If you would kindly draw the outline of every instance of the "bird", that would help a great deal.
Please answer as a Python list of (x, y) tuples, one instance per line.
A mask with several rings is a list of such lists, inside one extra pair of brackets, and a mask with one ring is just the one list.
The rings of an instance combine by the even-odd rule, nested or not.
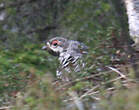
[(61, 77), (63, 73), (64, 70), (66, 72), (64, 73), (78, 72), (82, 69), (80, 68), (84, 68), (85, 64), (81, 59), (84, 58), (82, 57), (88, 53), (88, 45), (87, 47), (84, 43), (74, 40), (70, 40), (66, 38), (62, 37), (55, 37), (53, 38), (52, 38), (45, 42), (45, 44), (42, 48), (43, 50), (47, 50), (51, 55), (56, 56), (57, 56), (60, 63), (60, 65), (58, 69), (56, 71), (56, 75), (58, 78), (62, 78)]

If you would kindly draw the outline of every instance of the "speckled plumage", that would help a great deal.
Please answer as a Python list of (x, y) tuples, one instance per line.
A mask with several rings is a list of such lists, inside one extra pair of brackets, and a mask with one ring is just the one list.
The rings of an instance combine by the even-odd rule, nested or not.
[(58, 58), (60, 62), (60, 65), (58, 69), (57, 70), (57, 77), (60, 77), (62, 75), (63, 71), (69, 72), (68, 73), (73, 71), (76, 72), (80, 71), (80, 67), (81, 69), (84, 65), (84, 63), (83, 63), (79, 65), (78, 63), (79, 59), (81, 59), (85, 53), (86, 55), (87, 53), (88, 47), (82, 43), (79, 42), (74, 40), (69, 40), (65, 38), (61, 37), (57, 37), (53, 38), (46, 42), (46, 46), (43, 47), (43, 49), (47, 49), (49, 53), (55, 56), (56, 56), (60, 57)]

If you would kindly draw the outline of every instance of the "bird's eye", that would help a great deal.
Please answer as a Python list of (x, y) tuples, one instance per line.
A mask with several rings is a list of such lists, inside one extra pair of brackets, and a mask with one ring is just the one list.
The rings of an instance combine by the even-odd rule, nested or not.
[(52, 42), (52, 45), (57, 46), (59, 42), (56, 40)]
[(55, 43), (52, 45), (56, 46), (59, 44)]

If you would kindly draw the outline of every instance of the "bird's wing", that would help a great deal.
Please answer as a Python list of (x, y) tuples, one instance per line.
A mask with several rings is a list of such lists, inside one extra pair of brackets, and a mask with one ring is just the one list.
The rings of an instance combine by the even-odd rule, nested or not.
[[(80, 54), (82, 56), (82, 54), (86, 54), (89, 53), (87, 52), (88, 51), (88, 47), (84, 44), (77, 41), (75, 41), (71, 40), (67, 49), (69, 53), (74, 56), (74, 55), (76, 56), (76, 55), (79, 55)], [(77, 54), (75, 55), (75, 54)]]
[(83, 54), (87, 54), (88, 52), (88, 46), (84, 45), (86, 44), (80, 43), (79, 48), (81, 53)]

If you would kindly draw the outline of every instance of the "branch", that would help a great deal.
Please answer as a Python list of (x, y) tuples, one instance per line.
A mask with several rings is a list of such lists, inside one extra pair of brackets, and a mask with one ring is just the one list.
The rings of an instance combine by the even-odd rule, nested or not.
[(94, 75), (87, 76), (79, 79), (76, 79), (72, 81), (66, 83), (62, 85), (57, 89), (59, 90), (60, 89), (68, 86), (81, 81), (92, 79), (95, 77), (107, 74), (111, 73), (113, 71), (108, 71), (106, 72), (98, 73)]
[(108, 68), (119, 74), (119, 75), (125, 79), (127, 79), (125, 75), (115, 68), (109, 66), (105, 66)]
[(14, 106), (3, 106), (5, 107), (0, 107), (0, 110), (8, 110)]
[(55, 29), (58, 27), (56, 26), (46, 26), (42, 28), (33, 29), (27, 32), (27, 34), (31, 34), (35, 32), (42, 32), (46, 30), (50, 30)]

